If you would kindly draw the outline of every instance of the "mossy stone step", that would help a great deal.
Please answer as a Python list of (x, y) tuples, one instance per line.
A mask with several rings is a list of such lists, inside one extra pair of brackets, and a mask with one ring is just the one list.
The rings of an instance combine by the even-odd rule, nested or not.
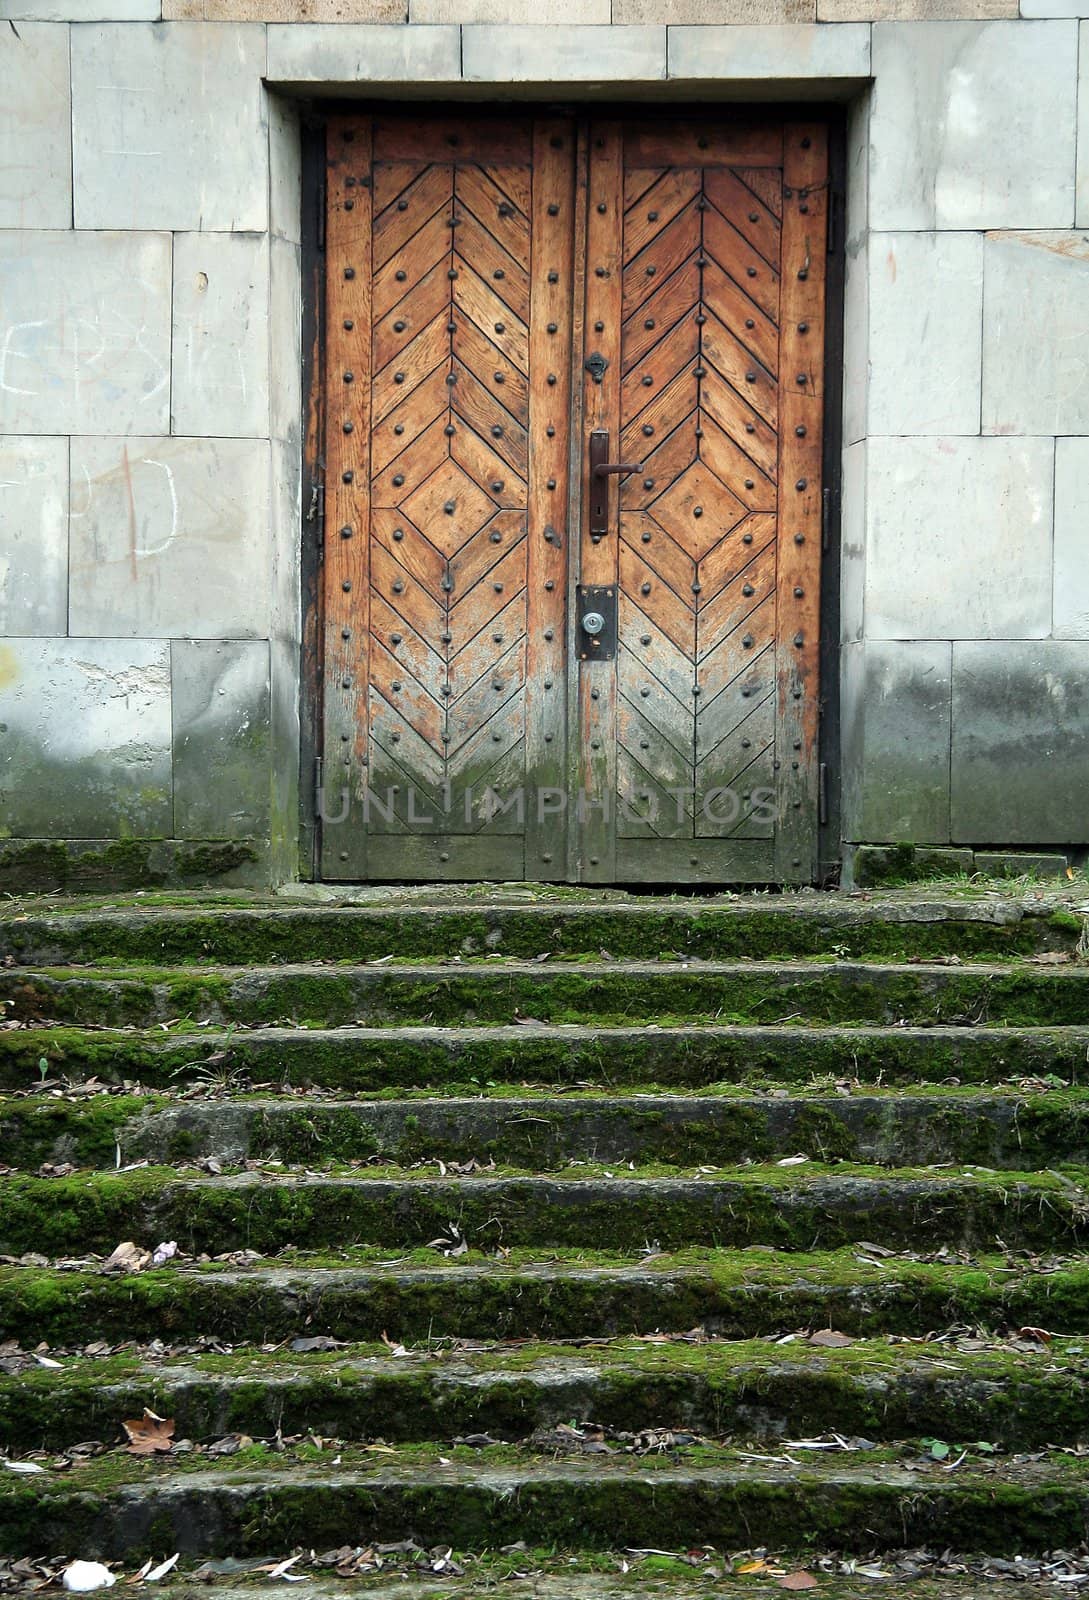
[(526, 904), (446, 902), (435, 904), (392, 898), (377, 906), (278, 907), (146, 906), (137, 901), (88, 912), (74, 904), (45, 912), (18, 913), (0, 918), (0, 954), (34, 966), (121, 958), (129, 962), (259, 964), (275, 961), (344, 960), (360, 962), (395, 953), (401, 958), (504, 954), (533, 958), (544, 954), (596, 956), (603, 948), (616, 958), (671, 952), (716, 959), (806, 956), (837, 949), (845, 956), (894, 957), (901, 955), (1011, 956), (1049, 950), (1074, 951), (1085, 922), (1056, 898), (1019, 900), (1013, 896), (972, 901), (910, 895), (854, 900), (834, 895), (672, 900), (651, 897), (600, 899), (554, 898)]
[(0, 969), (0, 1001), (15, 1021), (146, 1027), (178, 1020), (246, 1025), (290, 1021), (305, 1025), (426, 1022), (450, 1027), (476, 1022), (513, 1023), (524, 1017), (552, 1023), (686, 1020), (757, 1022), (1011, 1024), (1021, 1026), (1089, 1024), (1089, 967), (899, 965), (822, 962), (766, 964), (657, 962), (536, 964), (485, 961), (443, 965), (303, 966), (91, 972), (78, 969)]
[(310, 1165), (379, 1159), (402, 1165), (423, 1161), (499, 1163), (545, 1172), (579, 1161), (723, 1166), (797, 1156), (901, 1167), (953, 1162), (1024, 1171), (1069, 1164), (1089, 1166), (1089, 1090), (1064, 1090), (1032, 1095), (971, 1089), (923, 1093), (795, 1094), (785, 1099), (728, 1094), (517, 1096), (485, 1091), (478, 1097), (363, 1101), (249, 1097), (172, 1100), (164, 1096), (92, 1096), (80, 1101), (46, 1094), (0, 1100), (0, 1145), (7, 1165), (34, 1172), (44, 1162), (113, 1169), (119, 1161), (213, 1159), (228, 1165), (269, 1158)]
[(303, 1241), (312, 1248), (364, 1243), (411, 1249), (455, 1229), (477, 1247), (528, 1246), (637, 1250), (652, 1241), (665, 1250), (704, 1244), (729, 1247), (764, 1244), (787, 1250), (830, 1249), (867, 1239), (892, 1247), (992, 1248), (997, 1238), (1011, 1248), (1072, 1249), (1089, 1240), (1089, 1192), (1082, 1185), (1083, 1174), (965, 1172), (809, 1166), (802, 1168), (758, 1167), (660, 1175), (654, 1168), (621, 1177), (575, 1168), (570, 1175), (513, 1174), (432, 1177), (413, 1169), (379, 1169), (374, 1176), (290, 1173), (188, 1177), (167, 1167), (56, 1178), (0, 1177), (0, 1252), (15, 1256), (32, 1250), (55, 1255), (110, 1251), (123, 1238), (148, 1244), (172, 1239), (192, 1255), (250, 1248), (266, 1253)]
[(39, 1081), (40, 1072), (77, 1081), (93, 1076), (109, 1084), (137, 1081), (146, 1087), (173, 1088), (204, 1078), (242, 1089), (248, 1082), (322, 1087), (346, 1092), (395, 1094), (412, 1087), (440, 1092), (472, 1092), (489, 1083), (702, 1086), (713, 1084), (789, 1085), (830, 1078), (888, 1085), (999, 1083), (1008, 1079), (1057, 1077), (1076, 1083), (1089, 1055), (1089, 1027), (994, 1028), (966, 1026), (825, 1028), (814, 1026), (550, 1026), (532, 1022), (515, 1026), (287, 1028), (244, 1031), (81, 1030), (74, 1027), (26, 1027), (0, 1032), (0, 1090), (24, 1090)]
[(434, 1449), (367, 1457), (354, 1453), (338, 1467), (323, 1459), (308, 1467), (281, 1464), (180, 1468), (177, 1463), (111, 1457), (79, 1466), (55, 1480), (20, 1478), (0, 1481), (0, 1551), (20, 1555), (38, 1546), (46, 1526), (51, 1546), (94, 1558), (161, 1556), (164, 1549), (189, 1555), (234, 1556), (337, 1547), (356, 1529), (377, 1541), (417, 1537), (469, 1550), (494, 1549), (517, 1540), (592, 1548), (781, 1545), (786, 1529), (819, 1548), (855, 1548), (863, 1529), (868, 1549), (914, 1546), (1025, 1553), (1079, 1546), (1089, 1511), (1089, 1476), (1084, 1462), (1056, 1455), (1042, 1461), (964, 1462), (955, 1473), (920, 1461), (913, 1466), (848, 1457), (760, 1467), (728, 1451), (700, 1451), (698, 1463), (610, 1455), (558, 1462), (515, 1450), (485, 1451), (443, 1467)]
[(1034, 1325), (1067, 1335), (1089, 1330), (1089, 1258), (1078, 1255), (1041, 1264), (1000, 1255), (936, 1262), (870, 1257), (849, 1249), (815, 1254), (697, 1249), (646, 1258), (514, 1251), (508, 1260), (483, 1259), (474, 1251), (450, 1260), (429, 1251), (425, 1262), (398, 1250), (392, 1262), (373, 1251), (347, 1252), (331, 1264), (303, 1256), (289, 1262), (267, 1261), (251, 1267), (166, 1268), (120, 1278), (91, 1270), (53, 1270), (27, 1266), (0, 1266), (0, 1328), (29, 1349), (42, 1340), (55, 1347), (85, 1346), (90, 1339), (183, 1341), (211, 1335), (233, 1344), (286, 1340), (305, 1332), (351, 1341), (377, 1341), (387, 1334), (407, 1342), (451, 1337), (561, 1340), (687, 1330), (701, 1325), (711, 1334), (744, 1339), (830, 1326), (857, 1338), (889, 1333), (919, 1336), (957, 1324), (988, 1327)]
[(774, 1444), (831, 1432), (879, 1441), (927, 1438), (979, 1441), (1010, 1451), (1076, 1444), (1089, 1432), (1089, 1401), (1084, 1340), (1074, 1340), (1031, 1355), (995, 1350), (966, 1354), (939, 1344), (930, 1351), (878, 1341), (835, 1350), (761, 1342), (653, 1345), (621, 1342), (604, 1349), (498, 1345), (471, 1356), (426, 1349), (393, 1357), (385, 1346), (314, 1355), (238, 1350), (232, 1355), (148, 1361), (126, 1358), (67, 1361), (61, 1371), (40, 1369), (0, 1380), (0, 1434), (8, 1450), (63, 1449), (79, 1439), (122, 1440), (120, 1419), (142, 1415), (145, 1405), (175, 1421), (174, 1436), (208, 1444), (232, 1432), (257, 1438), (312, 1433), (333, 1438), (447, 1443), (474, 1433), (513, 1443), (575, 1419), (593, 1419), (611, 1434), (656, 1429)]

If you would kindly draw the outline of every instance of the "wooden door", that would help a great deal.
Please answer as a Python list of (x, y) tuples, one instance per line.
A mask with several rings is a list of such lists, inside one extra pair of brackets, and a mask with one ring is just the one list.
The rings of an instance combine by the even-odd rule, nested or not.
[[(809, 882), (816, 865), (819, 584), (827, 155), (825, 128), (776, 122), (742, 125), (696, 119), (598, 123), (591, 135), (584, 376), (586, 428), (606, 431), (617, 463), (641, 463), (640, 470), (612, 480), (607, 536), (595, 538), (583, 526), (581, 582), (617, 592), (617, 641), (615, 659), (581, 665), (582, 783), (615, 803), (595, 813), (580, 842), (581, 876), (593, 882)], [(593, 492), (587, 452), (582, 493)]]
[(327, 878), (470, 878), (670, 883), (811, 882), (816, 868), (819, 601), (827, 144), (823, 125), (694, 115), (591, 120), (555, 117), (335, 118), (328, 139), (326, 402), (327, 534), (324, 570), (324, 769), (322, 865)]

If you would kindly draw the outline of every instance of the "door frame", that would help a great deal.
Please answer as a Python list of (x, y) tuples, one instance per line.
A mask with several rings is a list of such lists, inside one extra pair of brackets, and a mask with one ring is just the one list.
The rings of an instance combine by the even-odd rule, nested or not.
[[(820, 716), (818, 742), (819, 802), (817, 825), (818, 885), (837, 881), (843, 852), (840, 825), (840, 584), (844, 295), (845, 274), (847, 109), (843, 104), (776, 100), (717, 102), (709, 97), (643, 101), (619, 95), (609, 99), (557, 99), (550, 109), (588, 122), (591, 116), (655, 118), (703, 113), (727, 122), (760, 116), (825, 122), (829, 140), (829, 244), (826, 271), (824, 378), (825, 396), (822, 465), (824, 502), (820, 595)], [(329, 99), (305, 109), (301, 128), (303, 377), (301, 540), (301, 604), (299, 840), (300, 879), (324, 882), (321, 871), (323, 636), (322, 548), (324, 539), (325, 383), (326, 323), (325, 284), (326, 128), (332, 117), (387, 112), (401, 88), (389, 84), (385, 93), (351, 100)], [(503, 95), (483, 84), (472, 102), (414, 98), (413, 109), (426, 116), (493, 108), (498, 115), (543, 108), (538, 98)], [(714, 892), (701, 884), (682, 891), (695, 894)], [(653, 890), (653, 885), (632, 885), (631, 892)]]

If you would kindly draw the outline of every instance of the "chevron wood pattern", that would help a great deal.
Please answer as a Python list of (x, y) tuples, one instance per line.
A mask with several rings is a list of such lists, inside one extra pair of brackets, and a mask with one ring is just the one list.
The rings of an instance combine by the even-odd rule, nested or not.
[[(345, 119), (330, 130), (331, 326), (328, 384), (343, 414), (339, 432), (329, 416), (329, 465), (335, 472), (338, 510), (326, 580), (327, 609), (342, 623), (339, 642), (326, 635), (344, 669), (339, 690), (352, 692), (347, 740), (357, 759), (350, 826), (335, 841), (375, 876), (390, 859), (386, 836), (433, 836), (451, 846), (436, 853), (454, 874), (470, 859), (487, 873), (487, 847), (466, 854), (465, 842), (478, 834), (526, 837), (527, 723), (548, 718), (527, 681), (530, 614), (563, 649), (564, 586), (551, 580), (548, 604), (530, 603), (530, 582), (542, 589), (565, 523), (569, 362), (571, 274), (563, 249), (571, 234), (573, 133), (555, 123), (424, 122), (418, 139), (408, 141), (400, 119)], [(350, 291), (365, 271), (370, 281), (358, 293), (364, 315), (344, 317)], [(365, 235), (354, 219), (357, 208), (369, 212)], [(327, 717), (326, 750), (338, 743)]]
[[(648, 112), (645, 118), (339, 116), (329, 126), (325, 412), (329, 517), (324, 578), (325, 788), (347, 794), (347, 823), (322, 828), (326, 876), (520, 876), (598, 881), (809, 881), (815, 866), (827, 130), (818, 123), (737, 122)], [(579, 583), (614, 590), (617, 604), (616, 658), (577, 663), (566, 611)], [(610, 480), (610, 534), (588, 537), (588, 436), (607, 430), (614, 460), (641, 463), (639, 472)], [(565, 815), (542, 816), (540, 790), (566, 794)], [(571, 454), (583, 471), (569, 502)]]

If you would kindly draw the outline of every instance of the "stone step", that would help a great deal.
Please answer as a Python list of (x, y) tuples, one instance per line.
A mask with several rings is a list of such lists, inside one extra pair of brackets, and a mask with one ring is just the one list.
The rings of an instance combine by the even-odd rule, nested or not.
[(848, 1454), (760, 1464), (725, 1446), (638, 1457), (620, 1454), (557, 1461), (513, 1447), (475, 1452), (432, 1446), (373, 1451), (341, 1449), (305, 1463), (266, 1452), (260, 1464), (239, 1457), (210, 1469), (201, 1457), (155, 1461), (115, 1455), (75, 1465), (62, 1475), (0, 1478), (0, 1551), (20, 1555), (39, 1546), (46, 1526), (51, 1549), (77, 1550), (83, 1558), (161, 1558), (164, 1550), (202, 1556), (232, 1556), (330, 1548), (357, 1541), (414, 1538), (467, 1550), (493, 1549), (517, 1541), (600, 1549), (782, 1546), (791, 1529), (806, 1548), (855, 1548), (860, 1538), (874, 1551), (913, 1546), (1025, 1553), (1078, 1547), (1089, 1515), (1089, 1477), (1084, 1461), (1056, 1454), (1040, 1459), (964, 1460), (955, 1472), (910, 1452)]
[(597, 1251), (544, 1253), (513, 1249), (498, 1259), (471, 1248), (462, 1255), (358, 1248), (323, 1257), (295, 1253), (247, 1265), (173, 1266), (126, 1276), (107, 1275), (85, 1261), (61, 1270), (35, 1265), (0, 1266), (0, 1326), (27, 1349), (44, 1340), (51, 1348), (83, 1348), (92, 1340), (183, 1341), (209, 1336), (231, 1344), (277, 1342), (305, 1333), (353, 1341), (378, 1341), (386, 1334), (408, 1342), (449, 1337), (565, 1340), (693, 1329), (736, 1340), (831, 1327), (857, 1338), (889, 1333), (920, 1337), (956, 1324), (989, 1328), (1041, 1326), (1057, 1334), (1089, 1333), (1089, 1257), (1075, 1253), (1027, 1258), (1007, 1253), (925, 1260), (910, 1252), (895, 1256), (874, 1253), (866, 1246), (813, 1254), (700, 1248), (627, 1257)]
[(453, 890), (439, 901), (388, 893), (375, 905), (290, 907), (285, 905), (215, 906), (199, 895), (178, 906), (148, 905), (132, 898), (89, 912), (76, 901), (0, 917), (0, 953), (26, 965), (54, 965), (110, 959), (134, 962), (252, 964), (317, 960), (362, 962), (394, 953), (401, 959), (501, 953), (533, 959), (543, 954), (636, 957), (673, 953), (716, 959), (818, 956), (836, 948), (843, 956), (896, 957), (900, 955), (1013, 956), (1049, 950), (1075, 952), (1085, 919), (1059, 896), (991, 896), (974, 900), (907, 894), (859, 898), (807, 895), (685, 899), (554, 891), (534, 900), (506, 903), (494, 889), (486, 902)]
[(1009, 1248), (1073, 1250), (1089, 1239), (1089, 1174), (1075, 1167), (1071, 1174), (875, 1168), (806, 1164), (802, 1169), (758, 1166), (689, 1172), (651, 1167), (618, 1175), (588, 1166), (553, 1175), (515, 1173), (431, 1176), (417, 1170), (390, 1167), (321, 1175), (290, 1169), (208, 1177), (164, 1167), (48, 1178), (0, 1177), (0, 1252), (15, 1256), (34, 1250), (53, 1256), (110, 1251), (122, 1239), (150, 1246), (171, 1239), (192, 1255), (250, 1248), (267, 1254), (290, 1244), (321, 1248), (360, 1243), (412, 1249), (452, 1230), (479, 1248), (520, 1246), (635, 1251), (651, 1243), (665, 1250), (704, 1244), (735, 1248), (760, 1243), (788, 1250), (833, 1249), (864, 1239), (894, 1248), (992, 1249), (997, 1239)]
[(1042, 1346), (961, 1351), (954, 1345), (892, 1345), (881, 1339), (835, 1349), (763, 1341), (653, 1344), (622, 1339), (602, 1348), (491, 1344), (476, 1352), (430, 1346), (393, 1355), (387, 1346), (361, 1346), (323, 1355), (239, 1348), (229, 1355), (68, 1359), (59, 1370), (38, 1368), (0, 1379), (0, 1434), (8, 1451), (63, 1451), (78, 1439), (122, 1444), (121, 1418), (142, 1417), (144, 1406), (174, 1421), (173, 1438), (207, 1445), (233, 1433), (261, 1439), (312, 1433), (329, 1438), (451, 1444), (465, 1436), (486, 1434), (497, 1442), (526, 1442), (536, 1431), (591, 1419), (609, 1439), (650, 1429), (775, 1447), (832, 1433), (876, 1442), (903, 1440), (983, 1441), (1001, 1451), (1021, 1451), (1076, 1444), (1089, 1433), (1089, 1387), (1085, 1382), (1084, 1337)]
[(510, 1026), (287, 1028), (182, 1031), (19, 1027), (0, 1032), (0, 1090), (24, 1090), (41, 1076), (171, 1088), (196, 1080), (240, 1090), (249, 1084), (313, 1086), (355, 1093), (398, 1093), (411, 1087), (445, 1093), (472, 1093), (488, 1083), (684, 1087), (737, 1083), (756, 1088), (832, 1079), (887, 1085), (1000, 1083), (1006, 1080), (1059, 1078), (1076, 1084), (1089, 1056), (1089, 1027), (1004, 1028), (963, 1026), (825, 1028), (814, 1026), (551, 1026), (529, 1022)]
[(774, 964), (699, 962), (577, 962), (538, 964), (502, 960), (436, 964), (387, 963), (368, 966), (291, 965), (247, 968), (115, 970), (0, 968), (0, 1003), (11, 1021), (147, 1027), (179, 1021), (263, 1025), (287, 1021), (306, 1026), (419, 1022), (454, 1027), (475, 1023), (515, 1023), (524, 1018), (555, 1024), (597, 1021), (628, 1026), (634, 1021), (782, 1022), (1047, 1026), (1089, 1024), (1089, 966), (874, 964), (811, 961)]
[[(607, 1553), (514, 1549), (505, 1554), (458, 1554), (459, 1577), (447, 1571), (450, 1587), (437, 1588), (432, 1562), (439, 1563), (438, 1576), (443, 1576), (444, 1548), (435, 1546), (435, 1554), (386, 1553), (380, 1576), (368, 1573), (364, 1592), (368, 1600), (449, 1600), (453, 1597), (497, 1593), (504, 1600), (708, 1600), (753, 1600), (754, 1577), (719, 1578), (719, 1571), (737, 1571), (755, 1559), (751, 1549), (722, 1556), (710, 1546), (697, 1552), (632, 1549)], [(829, 1600), (874, 1600), (874, 1569), (881, 1571), (880, 1593), (901, 1600), (977, 1600), (983, 1580), (987, 1600), (1053, 1600), (1066, 1588), (1077, 1588), (1085, 1558), (1021, 1560), (1016, 1565), (963, 1552), (908, 1553), (885, 1564), (817, 1555), (810, 1551), (800, 1557), (768, 1558), (765, 1576), (776, 1587), (775, 1573), (811, 1569)], [(259, 1565), (229, 1558), (222, 1562), (183, 1562), (158, 1587), (170, 1600), (194, 1593), (190, 1569), (201, 1584), (214, 1581), (216, 1600), (282, 1600), (283, 1585), (237, 1579), (247, 1565)], [(291, 1570), (307, 1579), (306, 1600), (344, 1600), (345, 1579), (329, 1575), (334, 1552), (305, 1553)], [(357, 1539), (348, 1547), (363, 1554), (368, 1547)], [(995, 1577), (994, 1569), (1011, 1571), (1006, 1581)], [(215, 1568), (224, 1567), (228, 1575), (217, 1580)], [(941, 1577), (919, 1577), (921, 1571), (942, 1573)], [(407, 1574), (422, 1570), (428, 1577), (414, 1579)], [(853, 1577), (855, 1565), (867, 1570)], [(1033, 1572), (1033, 1582), (1018, 1575)]]
[(364, 1100), (253, 1096), (190, 1098), (97, 1094), (79, 1098), (44, 1093), (0, 1099), (0, 1146), (6, 1166), (34, 1172), (44, 1163), (111, 1169), (122, 1163), (213, 1159), (228, 1166), (259, 1159), (313, 1165), (380, 1160), (406, 1166), (421, 1162), (494, 1163), (546, 1172), (577, 1162), (732, 1166), (795, 1157), (901, 1167), (970, 1162), (997, 1169), (1029, 1171), (1066, 1164), (1089, 1167), (1089, 1089), (1055, 1090), (1037, 1094), (973, 1089), (825, 1093), (777, 1091), (757, 1097), (727, 1089), (717, 1094), (643, 1093), (501, 1094), (493, 1088), (471, 1097)]

